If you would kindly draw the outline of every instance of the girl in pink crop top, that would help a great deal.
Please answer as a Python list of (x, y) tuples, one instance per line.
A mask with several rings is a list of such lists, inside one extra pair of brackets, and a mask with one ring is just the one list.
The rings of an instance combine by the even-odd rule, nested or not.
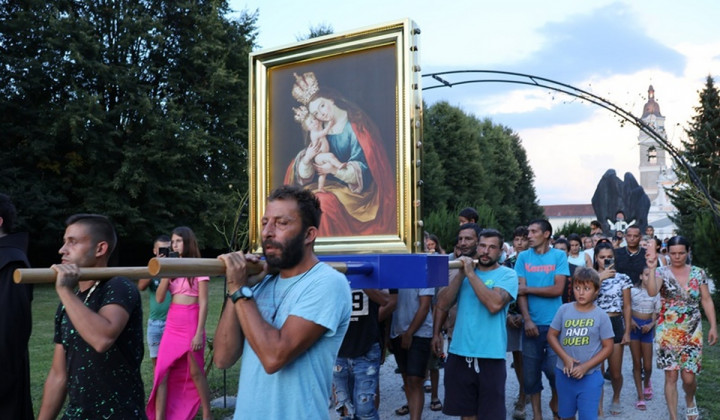
[[(160, 344), (152, 389), (146, 410), (147, 417), (152, 420), (166, 417), (168, 407), (172, 407), (172, 417), (177, 418), (194, 418), (201, 405), (203, 419), (212, 418), (209, 391), (204, 369), (205, 327), (208, 312), (209, 276), (194, 277), (162, 278), (156, 292), (157, 301), (162, 303), (168, 289), (173, 297), (167, 316), (166, 324)], [(171, 243), (172, 249), (182, 258), (200, 258), (200, 253), (196, 238), (191, 229), (186, 227), (178, 227), (172, 231)]]
[(199, 297), (199, 282), (206, 282), (210, 280), (209, 276), (193, 277), (191, 282), (187, 277), (182, 277), (171, 279), (169, 283), (169, 290), (172, 295), (176, 295), (177, 294), (194, 297)]

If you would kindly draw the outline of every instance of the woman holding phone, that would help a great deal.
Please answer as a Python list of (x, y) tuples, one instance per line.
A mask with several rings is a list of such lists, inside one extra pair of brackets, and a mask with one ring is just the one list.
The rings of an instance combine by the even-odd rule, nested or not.
[[(623, 384), (622, 368), (623, 346), (630, 343), (631, 311), (631, 296), (632, 280), (625, 274), (616, 272), (614, 261), (614, 247), (608, 240), (600, 240), (594, 250), (594, 267), (599, 273), (601, 285), (596, 302), (597, 306), (605, 311), (610, 318), (614, 334), (613, 350), (608, 362), (613, 392), (612, 402), (610, 408), (610, 413), (615, 416), (621, 414), (622, 410), (620, 403), (620, 397)], [(602, 410), (602, 398), (601, 400), (601, 412)]]
[(671, 420), (677, 420), (678, 393), (676, 388), (679, 375), (685, 392), (686, 416), (688, 420), (698, 420), (699, 413), (695, 398), (697, 386), (696, 374), (701, 371), (702, 339), (702, 318), (700, 310), (701, 304), (711, 327), (708, 332), (708, 345), (714, 345), (718, 339), (714, 304), (710, 295), (707, 276), (703, 270), (687, 263), (687, 257), (690, 250), (690, 242), (682, 236), (673, 236), (668, 242), (670, 265), (658, 267), (658, 253), (650, 246), (645, 258), (650, 269), (647, 291), (650, 296), (661, 295), (661, 307), (655, 337), (657, 366), (665, 371), (665, 396)]
[[(182, 419), (193, 419), (202, 405), (202, 419), (212, 419), (208, 384), (204, 370), (205, 326), (208, 309), (208, 276), (195, 277), (163, 278), (157, 288), (156, 295), (158, 302), (163, 302), (168, 289), (173, 297), (168, 311), (165, 329), (160, 344), (153, 386), (146, 410), (149, 420)], [(172, 250), (168, 256), (173, 256), (172, 251), (182, 258), (197, 258), (201, 256), (195, 235), (189, 227), (178, 227), (172, 231), (171, 242)]]

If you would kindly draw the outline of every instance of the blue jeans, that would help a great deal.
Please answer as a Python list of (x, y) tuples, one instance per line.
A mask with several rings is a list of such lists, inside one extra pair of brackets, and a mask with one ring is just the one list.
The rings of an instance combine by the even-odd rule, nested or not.
[(555, 388), (555, 368), (557, 361), (557, 356), (547, 341), (547, 333), (550, 327), (546, 325), (538, 325), (539, 336), (529, 337), (523, 332), (522, 342), (523, 364), (523, 375), (524, 389), (526, 394), (531, 395), (541, 392), (543, 388), (541, 375), (543, 371), (550, 384), (551, 388)]
[(149, 319), (147, 327), (147, 340), (149, 352), (151, 358), (157, 358), (160, 343), (164, 330), (166, 321), (162, 320), (155, 320)]
[(341, 420), (362, 419), (378, 420), (379, 416), (375, 407), (375, 395), (379, 379), (381, 352), (379, 344), (375, 343), (365, 355), (355, 358), (337, 358), (333, 376), (333, 381), (337, 401), (336, 411), (342, 415), (343, 407), (347, 410), (347, 416), (342, 416)]

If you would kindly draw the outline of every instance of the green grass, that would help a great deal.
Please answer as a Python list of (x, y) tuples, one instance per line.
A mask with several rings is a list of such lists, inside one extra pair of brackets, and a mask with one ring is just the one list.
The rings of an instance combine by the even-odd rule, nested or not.
[[(33, 407), (36, 415), (39, 411), (42, 397), (43, 386), (52, 362), (53, 346), (54, 315), (59, 301), (53, 285), (36, 285), (32, 307), (33, 329), (29, 344), (31, 376), (31, 393), (33, 400)], [(209, 341), (213, 338), (222, 307), (223, 297), (223, 278), (212, 278), (210, 282), (210, 289), (208, 318), (206, 326), (206, 333)], [(223, 395), (223, 371), (209, 364), (207, 375), (212, 399)], [(147, 398), (152, 387), (152, 364), (145, 345), (145, 354), (141, 370)], [(236, 395), (239, 370), (239, 362), (226, 371), (227, 395)], [(149, 292), (140, 292), (143, 300), (144, 330), (147, 325), (147, 316), (149, 309)], [(216, 419), (224, 418), (233, 412), (229, 409), (214, 409), (213, 414)], [(205, 358), (207, 367), (211, 356), (209, 349)]]
[(701, 412), (702, 418), (706, 418), (710, 419), (717, 418), (717, 413), (720, 413), (720, 400), (717, 396), (718, 389), (720, 386), (720, 343), (713, 346), (707, 346), (707, 333), (709, 329), (709, 324), (704, 320), (703, 325), (704, 341), (701, 373), (697, 376), (698, 380), (698, 388), (696, 400)]

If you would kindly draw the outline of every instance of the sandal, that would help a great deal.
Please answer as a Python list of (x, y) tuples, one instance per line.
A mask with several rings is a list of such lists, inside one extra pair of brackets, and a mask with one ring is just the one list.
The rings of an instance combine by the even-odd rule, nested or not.
[(615, 402), (611, 403), (610, 410), (609, 410), (611, 415), (616, 416), (622, 414), (622, 409), (620, 404), (618, 403), (613, 403)]
[(637, 400), (635, 404), (635, 408), (641, 411), (645, 411), (646, 409), (646, 402), (643, 400)]
[(428, 380), (424, 382), (424, 392), (426, 393), (430, 393), (432, 390), (431, 386), (431, 382)]
[(409, 414), (409, 409), (408, 405), (404, 405), (400, 408), (395, 410), (395, 414), (399, 416), (403, 416)]
[(433, 411), (441, 411), (443, 406), (440, 400), (433, 400), (435, 401), (431, 401), (430, 408)]
[[(700, 420), (700, 415), (695, 398), (693, 398), (693, 402), (694, 406), (690, 407), (686, 407), (686, 419), (689, 420)], [(693, 417), (692, 419), (690, 418)]]
[(653, 391), (652, 386), (647, 386), (649, 387), (644, 388), (643, 394), (644, 393), (645, 400), (651, 400), (653, 396)]

